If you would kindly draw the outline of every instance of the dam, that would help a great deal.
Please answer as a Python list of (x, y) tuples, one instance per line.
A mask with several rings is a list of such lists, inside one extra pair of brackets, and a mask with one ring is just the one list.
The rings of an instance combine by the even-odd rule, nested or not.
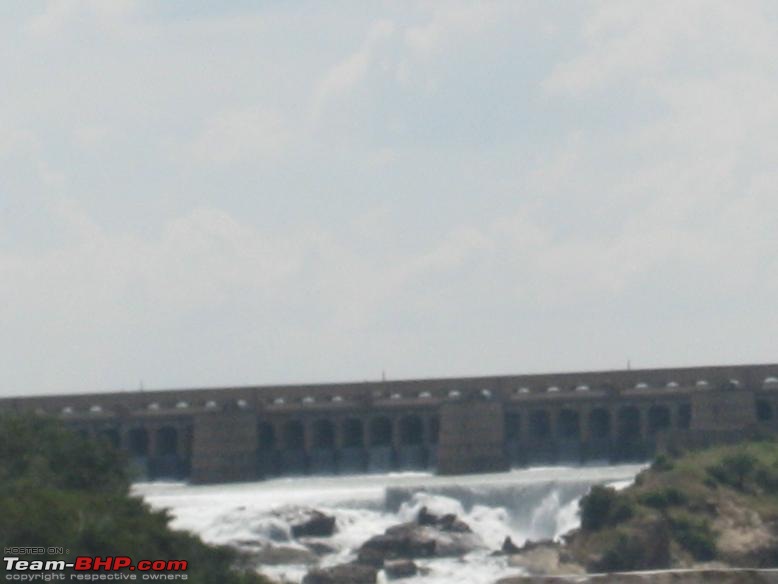
[(663, 449), (734, 441), (778, 428), (778, 364), (743, 365), (363, 382), (137, 391), (0, 398), (0, 412), (29, 412), (57, 417), (83, 435), (108, 441), (126, 452), (137, 472), (147, 479), (172, 478), (198, 483), (249, 481), (282, 476), (352, 474), (401, 470), (433, 470), (439, 474), (497, 472), (520, 466), (643, 461)]

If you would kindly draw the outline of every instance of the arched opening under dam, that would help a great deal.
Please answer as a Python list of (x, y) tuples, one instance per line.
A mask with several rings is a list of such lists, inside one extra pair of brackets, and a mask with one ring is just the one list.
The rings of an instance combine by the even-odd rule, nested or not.
[(551, 420), (550, 414), (546, 409), (531, 411), (529, 417), (529, 429), (528, 443), (526, 446), (526, 462), (529, 464), (538, 464), (544, 462), (556, 462), (557, 456), (557, 445), (552, 433)]
[(369, 428), (370, 444), (368, 455), (368, 470), (377, 472), (391, 470), (395, 467), (395, 454), (393, 446), (393, 428), (391, 419), (387, 417), (382, 416), (371, 419)]
[(335, 425), (330, 419), (319, 419), (314, 421), (313, 426), (312, 446), (309, 457), (310, 472), (314, 474), (333, 474), (337, 472), (336, 463), (335, 440)]
[(615, 448), (616, 460), (625, 461), (635, 461), (644, 459), (646, 455), (644, 442), (642, 438), (643, 432), (640, 409), (635, 406), (624, 406), (618, 409), (617, 441)]
[(148, 456), (149, 452), (149, 438), (147, 430), (141, 427), (139, 428), (132, 428), (128, 433), (128, 450), (131, 457), (136, 458), (144, 458)]
[(257, 463), (260, 476), (265, 477), (275, 476), (280, 473), (279, 464), (278, 444), (275, 426), (267, 421), (260, 421), (257, 425), (257, 438), (258, 442), (257, 455)]
[(581, 443), (581, 436), (580, 415), (577, 410), (569, 409), (564, 409), (559, 412), (558, 419), (558, 461), (562, 462), (575, 463), (580, 462), (582, 456)]
[(365, 441), (365, 424), (360, 418), (346, 418), (342, 424), (342, 447), (339, 454), (339, 470), (346, 473), (363, 472), (367, 466), (367, 453)]
[(761, 422), (770, 422), (773, 418), (773, 408), (769, 401), (763, 400), (756, 400), (756, 412), (757, 420)]
[(671, 429), (671, 412), (669, 407), (664, 405), (654, 405), (649, 408), (648, 415), (648, 427), (649, 435), (654, 436), (660, 432)]
[(399, 422), (399, 446), (397, 454), (397, 461), (400, 468), (417, 469), (425, 469), (428, 463), (427, 456), (427, 451), (424, 438), (424, 424), (421, 416), (411, 415), (402, 417)]
[(284, 474), (296, 475), (308, 473), (308, 458), (306, 450), (306, 434), (304, 424), (299, 420), (294, 419), (284, 423), (282, 433), (283, 438), (281, 451), (279, 456), (281, 469)]
[(171, 426), (163, 426), (156, 430), (154, 436), (154, 450), (148, 462), (149, 475), (154, 478), (182, 478), (188, 474), (188, 459), (180, 449), (181, 436), (178, 428)]

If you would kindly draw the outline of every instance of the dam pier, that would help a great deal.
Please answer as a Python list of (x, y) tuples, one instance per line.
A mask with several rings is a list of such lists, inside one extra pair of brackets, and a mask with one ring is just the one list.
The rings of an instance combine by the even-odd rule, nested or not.
[(663, 449), (734, 441), (778, 429), (778, 364), (747, 365), (363, 382), (99, 393), (0, 398), (0, 412), (29, 412), (55, 416), (86, 436), (102, 439), (125, 451), (142, 477), (184, 479), (196, 483), (247, 481), (290, 475), (352, 474), (429, 468), (443, 475), (500, 471), (519, 466), (645, 460)]

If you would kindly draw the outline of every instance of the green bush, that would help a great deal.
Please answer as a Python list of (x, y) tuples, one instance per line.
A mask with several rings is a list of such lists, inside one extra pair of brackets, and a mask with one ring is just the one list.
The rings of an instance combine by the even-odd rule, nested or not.
[(670, 518), (670, 524), (673, 538), (698, 561), (707, 561), (715, 559), (717, 551), (716, 548), (716, 537), (709, 524), (706, 520), (695, 518), (684, 513), (675, 515)]
[(634, 506), (631, 500), (626, 497), (620, 496), (616, 498), (616, 499), (611, 509), (608, 519), (609, 524), (614, 525), (627, 521), (634, 516)]
[(0, 488), (21, 490), (44, 487), (54, 489), (112, 493), (127, 492), (129, 488), (129, 481), (126, 470), (126, 462), (120, 453), (103, 441), (92, 441), (72, 432), (53, 419), (23, 416), (6, 416), (0, 417)]
[(666, 568), (670, 566), (670, 539), (665, 525), (661, 523), (654, 525), (646, 525), (642, 531), (616, 531), (614, 540), (606, 548), (603, 554), (588, 567), (590, 571), (605, 572), (628, 571)]
[(652, 462), (651, 469), (658, 472), (666, 472), (674, 469), (675, 465), (668, 455), (661, 454), (656, 457), (656, 459)]
[(601, 558), (594, 567), (597, 572), (611, 572), (635, 570), (640, 568), (643, 563), (644, 547), (641, 541), (624, 534), (619, 533), (614, 543), (606, 549)]
[(607, 488), (599, 485), (595, 485), (586, 496), (582, 498), (579, 504), (581, 513), (581, 526), (584, 531), (595, 531), (600, 529), (606, 525), (610, 511), (617, 494), (613, 489)]
[(607, 525), (612, 525), (620, 523), (629, 519), (634, 515), (632, 503), (628, 498), (619, 495), (614, 489), (596, 484), (587, 495), (582, 498), (579, 504), (581, 512), (581, 527), (586, 531), (596, 531)]
[(664, 509), (675, 506), (684, 505), (688, 502), (687, 496), (681, 491), (673, 487), (669, 487), (645, 493), (639, 498), (641, 504), (657, 509)]
[(747, 480), (753, 475), (755, 470), (759, 464), (757, 459), (752, 455), (745, 451), (741, 451), (727, 456), (718, 464), (708, 467), (706, 470), (709, 475), (720, 483), (730, 486), (741, 491), (745, 490)]
[(719, 484), (717, 480), (716, 480), (711, 476), (706, 476), (703, 480), (703, 484), (707, 487), (713, 490), (719, 489), (718, 488)]
[(755, 482), (766, 491), (775, 493), (778, 492), (778, 469), (762, 466), (757, 469), (754, 475)]
[(142, 500), (130, 496), (125, 460), (115, 449), (99, 441), (90, 441), (68, 430), (58, 421), (41, 417), (2, 415), (0, 422), (0, 540), (6, 545), (44, 547), (67, 546), (72, 552), (67, 556), (51, 556), (44, 559), (72, 559), (72, 554), (108, 556), (126, 555), (137, 559), (188, 560), (188, 581), (197, 584), (216, 582), (228, 584), (258, 584), (268, 581), (255, 574), (234, 569), (240, 558), (230, 549), (205, 545), (196, 536), (168, 529), (169, 518), (166, 512), (154, 511)]

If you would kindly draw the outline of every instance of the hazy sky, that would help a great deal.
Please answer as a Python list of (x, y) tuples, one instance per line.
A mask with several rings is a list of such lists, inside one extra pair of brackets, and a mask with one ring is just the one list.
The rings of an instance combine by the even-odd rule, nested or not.
[(289, 2), (234, 0), (21, 0), (0, 5), (0, 394), (28, 394), (164, 387), (366, 379), (487, 374), (609, 368), (706, 364), (778, 361), (778, 2), (702, 1)]

